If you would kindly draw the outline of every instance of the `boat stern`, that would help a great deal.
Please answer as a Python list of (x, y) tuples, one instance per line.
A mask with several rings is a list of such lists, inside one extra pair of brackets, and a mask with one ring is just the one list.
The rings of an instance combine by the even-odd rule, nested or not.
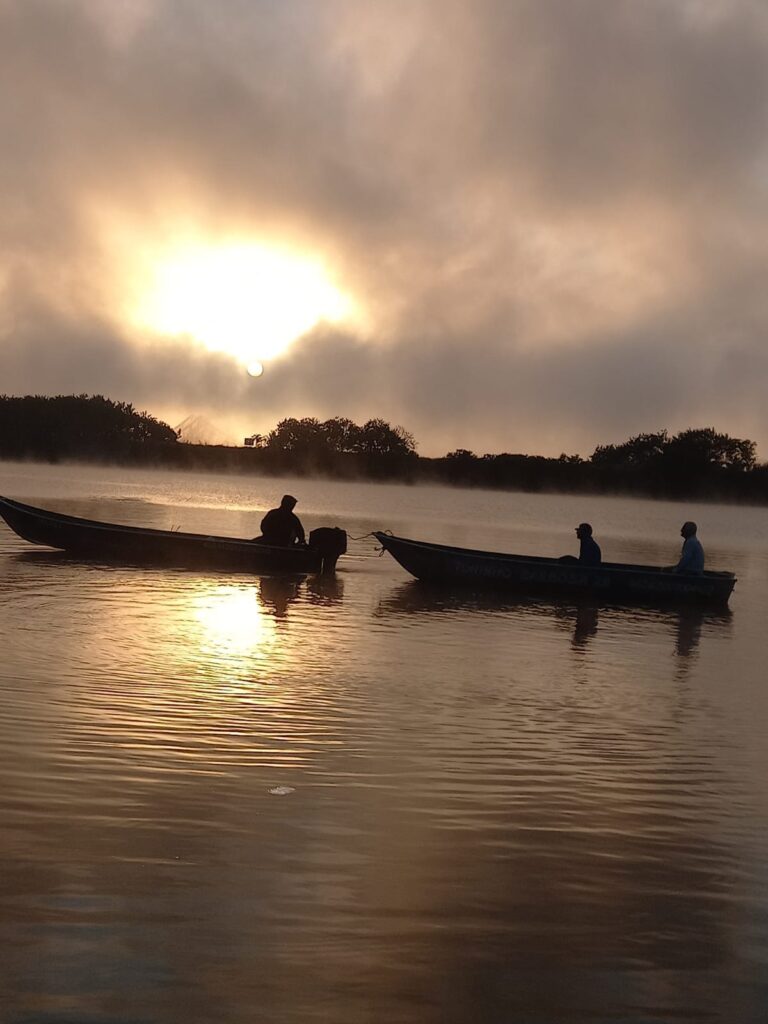
[(337, 561), (347, 550), (347, 532), (337, 527), (320, 527), (310, 532), (308, 540), (308, 547), (320, 556), (321, 562), (320, 573), (329, 574), (335, 571)]

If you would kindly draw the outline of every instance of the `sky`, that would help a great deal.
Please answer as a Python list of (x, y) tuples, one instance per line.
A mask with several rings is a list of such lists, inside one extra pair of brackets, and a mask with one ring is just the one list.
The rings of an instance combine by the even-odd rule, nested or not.
[(0, 394), (101, 393), (176, 423), (200, 416), (222, 437), (236, 441), (290, 416), (382, 418), (410, 429), (426, 456), (464, 447), (478, 452), (581, 453), (644, 431), (706, 426), (758, 441), (758, 457), (768, 459), (765, 395), (768, 373), (768, 5), (760, 0), (209, 0), (0, 0)]

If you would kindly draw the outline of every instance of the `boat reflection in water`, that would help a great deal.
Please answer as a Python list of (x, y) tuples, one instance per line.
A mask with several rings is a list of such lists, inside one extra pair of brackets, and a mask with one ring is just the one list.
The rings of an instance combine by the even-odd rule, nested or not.
[[(203, 686), (233, 677), (248, 681), (298, 661), (302, 640), (310, 636), (324, 647), (332, 645), (338, 627), (336, 615), (324, 625), (321, 642), (316, 637), (317, 620), (343, 601), (343, 581), (335, 576), (264, 576), (246, 580), (240, 573), (200, 572), (172, 568), (124, 567), (74, 559), (64, 551), (27, 550), (11, 554), (12, 563), (18, 565), (27, 581), (36, 579), (52, 593), (52, 599), (68, 606), (70, 620), (83, 622), (88, 627), (79, 644), (81, 654), (87, 651), (104, 662), (124, 655), (127, 662), (135, 651), (145, 651), (144, 674), (175, 686), (180, 678)], [(13, 586), (13, 579), (5, 581), (6, 589)]]
[(273, 614), (276, 619), (285, 619), (292, 604), (303, 601), (312, 605), (328, 605), (340, 602), (343, 598), (344, 590), (342, 581), (334, 575), (313, 576), (302, 579), (287, 577), (263, 577), (258, 582), (258, 592), (260, 601), (263, 608)]
[(307, 601), (314, 605), (330, 605), (342, 602), (344, 595), (344, 583), (338, 574), (330, 574), (307, 577), (305, 589)]
[(299, 596), (299, 590), (301, 581), (294, 578), (283, 578), (277, 577), (262, 577), (258, 582), (258, 594), (262, 608), (272, 613), (277, 620), (286, 618), (290, 604), (296, 601)]
[(633, 637), (664, 625), (674, 632), (674, 652), (682, 659), (688, 658), (697, 650), (705, 628), (715, 632), (722, 632), (730, 627), (732, 612), (726, 607), (709, 608), (698, 604), (673, 607), (611, 605), (587, 599), (574, 601), (512, 596), (485, 590), (469, 590), (464, 587), (431, 586), (415, 580), (400, 584), (379, 603), (377, 615), (396, 614), (419, 615), (449, 614), (466, 615), (475, 613), (491, 615), (506, 614), (517, 620), (550, 619), (555, 626), (572, 631), (571, 644), (574, 651), (584, 650), (598, 634), (602, 623), (617, 633), (624, 631)]
[(722, 609), (705, 613), (700, 609), (690, 607), (679, 609), (677, 613), (677, 628), (675, 653), (682, 658), (688, 658), (699, 646), (705, 625), (715, 630), (723, 631), (730, 628), (733, 613), (728, 609)]

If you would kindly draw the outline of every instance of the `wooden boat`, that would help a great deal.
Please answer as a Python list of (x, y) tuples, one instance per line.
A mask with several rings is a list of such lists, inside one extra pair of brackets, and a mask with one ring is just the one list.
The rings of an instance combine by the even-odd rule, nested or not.
[(78, 557), (131, 564), (159, 564), (190, 568), (208, 568), (264, 574), (310, 574), (334, 571), (338, 557), (346, 551), (346, 532), (337, 528), (321, 528), (311, 532), (307, 546), (279, 547), (242, 539), (118, 525), (84, 519), (38, 508), (0, 496), (0, 514), (13, 531), (31, 543), (63, 550)]
[(520, 593), (554, 593), (595, 597), (605, 601), (649, 603), (677, 601), (725, 605), (737, 581), (733, 573), (706, 571), (700, 575), (679, 574), (665, 571), (658, 567), (617, 563), (603, 563), (598, 566), (586, 566), (552, 558), (507, 554), (460, 548), (406, 539), (377, 531), (374, 536), (399, 564), (419, 580), (432, 583), (465, 584), (478, 588), (499, 588)]

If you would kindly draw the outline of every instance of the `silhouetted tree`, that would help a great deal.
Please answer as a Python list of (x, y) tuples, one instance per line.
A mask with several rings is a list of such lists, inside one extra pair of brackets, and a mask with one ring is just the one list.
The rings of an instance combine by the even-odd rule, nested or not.
[(7, 457), (68, 458), (101, 458), (116, 459), (157, 452), (177, 443), (177, 434), (169, 425), (144, 412), (138, 412), (131, 403), (117, 402), (100, 395), (90, 396), (82, 394), (67, 396), (0, 396), (0, 453)]
[(670, 438), (666, 430), (655, 433), (640, 434), (619, 445), (597, 446), (591, 460), (596, 465), (612, 467), (647, 467), (663, 463), (669, 471), (685, 469), (686, 473), (703, 471), (714, 467), (742, 471), (754, 468), (756, 460), (756, 447), (754, 442), (731, 437), (727, 434), (721, 434), (710, 427), (685, 430)]
[(613, 445), (597, 446), (591, 458), (592, 462), (597, 465), (614, 467), (645, 466), (662, 457), (669, 442), (666, 429), (655, 433), (642, 433), (619, 445)]
[(326, 446), (325, 434), (319, 421), (313, 417), (308, 417), (300, 419), (287, 418), (279, 422), (267, 437), (267, 447), (272, 450), (284, 453), (294, 453), (304, 455), (322, 452)]
[(721, 434), (710, 427), (704, 428), (689, 429), (678, 434), (669, 441), (664, 450), (664, 459), (676, 466), (685, 466), (700, 469), (713, 468), (733, 470), (741, 472), (754, 468), (756, 461), (756, 446), (754, 441), (732, 438), (727, 434)]
[(366, 455), (391, 455), (406, 456), (415, 454), (416, 445), (413, 435), (400, 426), (392, 427), (382, 419), (377, 419), (368, 420), (360, 429), (357, 445), (357, 450)]
[(359, 441), (361, 428), (350, 419), (343, 417), (333, 417), (320, 425), (328, 447), (334, 452), (345, 453), (351, 453), (359, 450)]

